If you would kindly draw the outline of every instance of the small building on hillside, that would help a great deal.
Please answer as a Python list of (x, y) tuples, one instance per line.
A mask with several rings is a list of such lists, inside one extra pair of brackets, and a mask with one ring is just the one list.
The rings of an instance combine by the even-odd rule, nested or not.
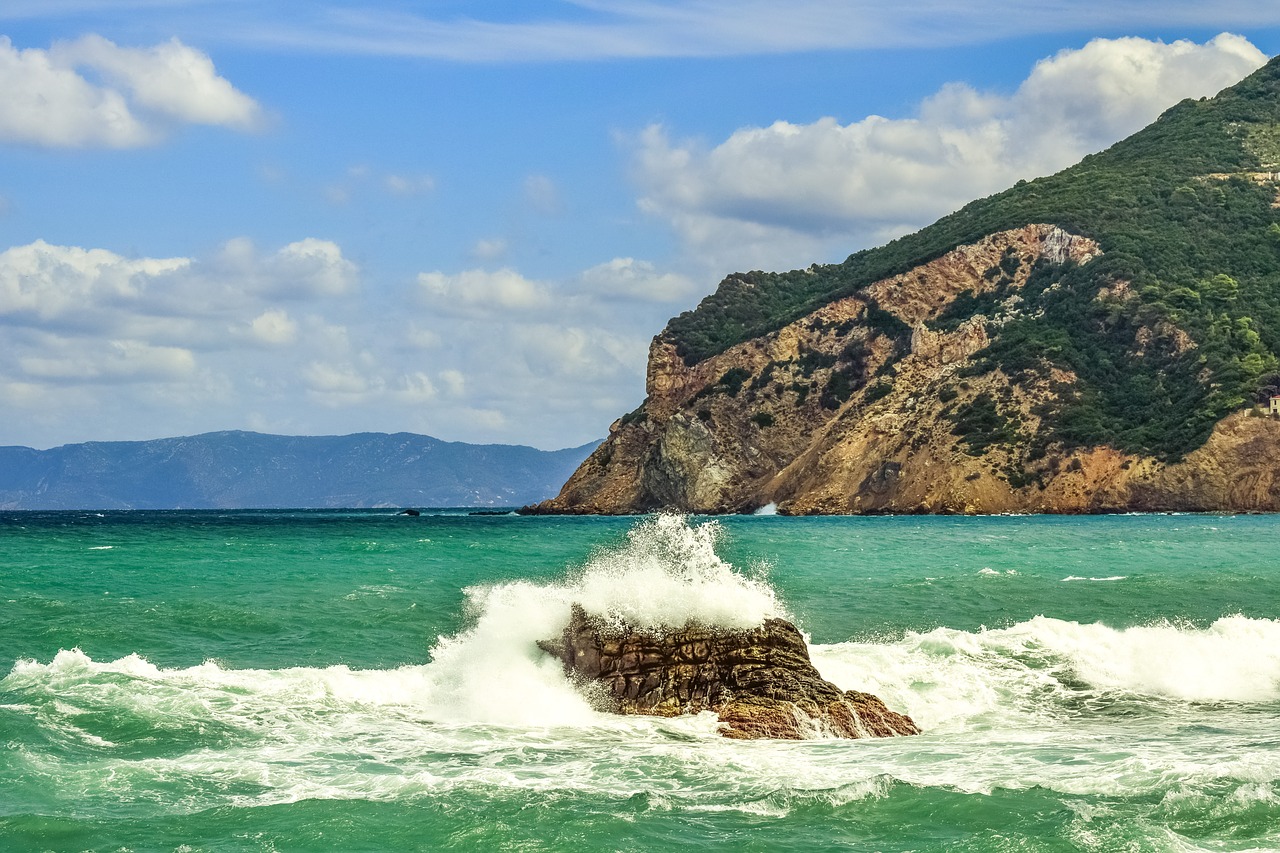
[(1272, 395), (1269, 399), (1268, 413), (1272, 415), (1280, 415), (1280, 395)]

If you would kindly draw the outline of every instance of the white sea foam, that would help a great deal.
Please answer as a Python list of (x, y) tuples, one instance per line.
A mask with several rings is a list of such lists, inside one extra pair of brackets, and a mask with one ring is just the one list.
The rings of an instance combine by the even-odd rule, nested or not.
[[(1232, 780), (1227, 806), (1234, 814), (1269, 804), (1280, 773), (1271, 753), (1246, 747), (1270, 733), (1270, 717), (1231, 717), (1245, 731), (1181, 731), (1202, 713), (1194, 708), (1165, 708), (1144, 718), (1112, 717), (1099, 726), (1065, 712), (1073, 697), (1103, 694), (1086, 672), (1095, 658), (1137, 656), (1155, 641), (1170, 648), (1169, 671), (1216, 651), (1197, 644), (1223, 642), (1217, 653), (1261, 658), (1277, 647), (1277, 622), (1233, 617), (1206, 628), (1166, 625), (1124, 630), (1038, 618), (1006, 629), (971, 632), (941, 629), (892, 641), (815, 646), (814, 657), (823, 673), (843, 685), (877, 692), (893, 707), (909, 711), (927, 730), (923, 737), (851, 742), (735, 742), (717, 738), (712, 715), (676, 720), (595, 715), (574, 695), (551, 693), (547, 685), (565, 685), (558, 673), (526, 669), (502, 643), (525, 641), (510, 629), (486, 634), (498, 647), (483, 647), (465, 632), (452, 641), (459, 658), (390, 670), (354, 671), (345, 667), (233, 670), (212, 662), (180, 669), (159, 668), (136, 655), (99, 663), (72, 649), (45, 664), (23, 660), (1, 684), (58, 741), (93, 751), (69, 759), (28, 749), (14, 757), (76, 792), (77, 802), (143, 799), (183, 779), (193, 808), (266, 805), (318, 798), (396, 799), (456, 791), (462, 796), (516, 788), (559, 796), (571, 792), (626, 798), (643, 789), (650, 810), (721, 808), (780, 815), (825, 800), (836, 804), (890, 795), (898, 783), (969, 792), (1042, 788), (1071, 793), (1124, 797), (1169, 791), (1173, 784), (1185, 785), (1189, 796), (1223, 797), (1223, 780)], [(447, 689), (458, 668), (492, 651), (509, 667), (487, 675), (507, 679), (547, 676), (545, 684), (471, 683)], [(138, 721), (163, 754), (140, 760), (131, 750), (132, 724), (116, 729), (117, 720)], [(1274, 686), (1278, 670), (1261, 667), (1238, 677)], [(1121, 690), (1141, 694), (1144, 676), (1131, 672)], [(501, 602), (487, 612), (497, 621), (511, 615)], [(509, 698), (532, 688), (532, 704)]]
[(1225, 616), (1206, 628), (1164, 623), (1118, 629), (1097, 623), (1085, 624), (1040, 616), (1008, 628), (969, 632), (942, 627), (926, 633), (911, 632), (898, 642), (846, 643), (813, 647), (812, 655), (822, 674), (841, 686), (877, 693), (892, 707), (902, 707), (927, 729), (942, 726), (966, 726), (985, 719), (1053, 715), (1084, 700), (1106, 694), (1192, 702), (1280, 702), (1280, 620)]
[(1127, 576), (1090, 577), (1071, 575), (1063, 579), (1063, 582), (1076, 582), (1080, 581), (1101, 582), (1109, 582), (1126, 580)]

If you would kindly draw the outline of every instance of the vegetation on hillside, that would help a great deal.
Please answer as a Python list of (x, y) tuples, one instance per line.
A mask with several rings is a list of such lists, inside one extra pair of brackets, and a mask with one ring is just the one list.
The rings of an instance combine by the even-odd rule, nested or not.
[[(1054, 224), (1097, 241), (1105, 254), (1081, 267), (1038, 265), (1022, 295), (1028, 310), (996, 330), (976, 369), (1001, 370), (1015, 379), (1032, 372), (1045, 377), (1055, 367), (1077, 379), (1054, 410), (1045, 413), (1039, 443), (1059, 442), (1067, 446), (1109, 444), (1133, 452), (1175, 459), (1202, 443), (1217, 420), (1250, 401), (1260, 388), (1275, 386), (1280, 363), (1280, 227), (1276, 180), (1265, 174), (1280, 169), (1280, 62), (1279, 58), (1217, 98), (1179, 103), (1145, 130), (1053, 176), (1019, 183), (1010, 190), (972, 203), (919, 232), (853, 255), (843, 263), (778, 274), (755, 272), (731, 276), (695, 309), (671, 320), (665, 333), (688, 364), (695, 364), (742, 341), (768, 333), (883, 278), (902, 273), (992, 233), (1034, 223)], [(942, 329), (989, 310), (1005, 293), (960, 299), (938, 323)]]

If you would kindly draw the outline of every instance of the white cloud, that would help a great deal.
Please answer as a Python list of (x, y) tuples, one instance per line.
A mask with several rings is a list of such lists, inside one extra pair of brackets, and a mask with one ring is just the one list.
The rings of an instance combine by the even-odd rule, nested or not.
[(451, 275), (440, 272), (420, 273), (417, 284), (432, 306), (445, 313), (505, 312), (511, 310), (532, 311), (545, 309), (553, 303), (549, 288), (544, 284), (530, 280), (511, 268), (503, 268), (495, 271), (475, 269)]
[(0, 316), (25, 314), (46, 320), (138, 302), (151, 281), (188, 269), (191, 263), (187, 258), (150, 259), (128, 259), (107, 250), (57, 246), (40, 241), (0, 252)]
[(176, 124), (204, 124), (246, 130), (261, 122), (262, 110), (256, 102), (217, 74), (210, 57), (175, 40), (148, 48), (124, 48), (93, 34), (71, 42), (59, 42), (48, 50), (15, 48), (7, 37), (0, 37), (0, 140), (49, 147), (134, 147), (158, 142)]
[(190, 350), (176, 347), (156, 346), (137, 340), (88, 341), (59, 340), (55, 355), (33, 355), (21, 357), (18, 362), (26, 376), (30, 378), (73, 382), (77, 384), (125, 381), (154, 381), (177, 380), (192, 376), (196, 367), (195, 356)]
[(344, 396), (362, 396), (371, 389), (370, 380), (349, 364), (334, 364), (319, 362), (314, 362), (305, 369), (302, 376), (309, 390), (325, 397)]
[(444, 386), (446, 391), (450, 396), (459, 397), (465, 393), (466, 387), (466, 381), (464, 376), (460, 371), (452, 369), (440, 371), (439, 378)]
[(287, 299), (303, 299), (348, 294), (358, 286), (359, 268), (344, 256), (339, 246), (331, 241), (309, 238), (290, 243), (269, 254), (262, 253), (250, 239), (241, 237), (227, 241), (216, 256), (199, 271), (207, 277), (233, 283), (240, 289), (266, 298)]
[(344, 258), (340, 249), (334, 242), (310, 238), (283, 246), (265, 265), (270, 281), (277, 282), (281, 293), (292, 293), (311, 296), (344, 294), (354, 288), (357, 282), (358, 272), (355, 264)]
[(585, 290), (599, 296), (619, 295), (642, 300), (660, 302), (674, 302), (686, 300), (696, 292), (696, 284), (687, 277), (671, 272), (661, 272), (650, 262), (627, 257), (615, 259), (588, 269), (581, 274), (580, 283)]
[(508, 344), (517, 354), (531, 374), (547, 378), (596, 381), (604, 383), (619, 379), (634, 371), (636, 365), (642, 364), (649, 337), (631, 338), (609, 329), (546, 323), (538, 323), (515, 327), (510, 330)]
[(271, 309), (254, 318), (248, 326), (252, 337), (261, 343), (273, 346), (289, 345), (297, 340), (298, 326), (289, 316), (287, 312), (279, 309)]
[(230, 82), (218, 75), (210, 58), (201, 52), (186, 46), (176, 39), (148, 48), (122, 48), (98, 35), (87, 35), (75, 41), (55, 44), (50, 50), (50, 57), (56, 65), (74, 68), (88, 68), (126, 91), (134, 105), (188, 123), (251, 129), (261, 119), (261, 109), (253, 99), (234, 88)]
[(915, 229), (977, 197), (1001, 190), (1020, 179), (1052, 173), (1144, 126), (1179, 99), (1213, 94), (1260, 66), (1267, 58), (1242, 37), (1223, 34), (1202, 45), (1184, 41), (1167, 44), (1134, 38), (1099, 40), (1041, 61), (1012, 96), (982, 93), (964, 84), (948, 84), (921, 105), (917, 118), (894, 119), (872, 116), (846, 125), (828, 117), (806, 125), (779, 121), (768, 127), (741, 129), (710, 149), (696, 142), (673, 142), (664, 127), (650, 126), (638, 138), (635, 167), (642, 190), (641, 208), (672, 223), (690, 248), (716, 255), (726, 246), (753, 246), (797, 264), (796, 246), (811, 251), (824, 241), (845, 251)]
[(400, 375), (398, 387), (394, 393), (398, 401), (412, 405), (419, 405), (429, 403), (437, 397), (437, 391), (434, 384), (426, 373), (421, 371), (416, 371), (411, 373)]
[(436, 183), (434, 178), (427, 175), (409, 176), (393, 174), (384, 175), (382, 183), (386, 191), (394, 195), (405, 196), (411, 196), (427, 194), (435, 190)]
[(295, 322), (274, 301), (338, 300), (354, 291), (359, 273), (334, 243), (310, 238), (291, 243), (272, 253), (261, 253), (249, 240), (241, 238), (229, 241), (208, 261), (185, 258), (127, 258), (107, 250), (53, 245), (41, 240), (0, 252), (0, 321), (11, 327), (147, 340), (208, 348), (228, 345), (237, 326), (263, 343), (286, 343), (297, 330)]
[(473, 245), (470, 252), (471, 257), (480, 261), (488, 261), (500, 258), (506, 254), (508, 247), (507, 241), (500, 237), (478, 239)]

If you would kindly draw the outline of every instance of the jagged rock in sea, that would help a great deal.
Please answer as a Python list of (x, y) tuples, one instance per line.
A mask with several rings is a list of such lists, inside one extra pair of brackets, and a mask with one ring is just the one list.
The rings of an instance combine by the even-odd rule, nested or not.
[(1085, 513), (1141, 511), (1280, 511), (1280, 421), (1269, 398), (1280, 393), (1280, 139), (1280, 57), (1214, 99), (1184, 100), (1143, 131), (1059, 173), (971, 203), (921, 231), (835, 263), (782, 273), (733, 273), (695, 309), (673, 318), (651, 344), (645, 402), (613, 424), (608, 439), (585, 460), (555, 498), (525, 509), (532, 513), (747, 512), (772, 503), (780, 514), (897, 513)]
[(539, 644), (544, 650), (560, 659), (568, 676), (599, 687), (607, 709), (617, 713), (668, 716), (713, 711), (720, 715), (723, 736), (738, 739), (772, 738), (797, 739), (820, 737), (859, 738), (918, 734), (920, 730), (908, 716), (891, 711), (873, 694), (842, 690), (822, 678), (811, 663), (803, 636), (791, 623), (774, 617), (755, 629), (733, 630), (691, 625), (679, 629), (637, 630), (589, 616), (580, 606), (574, 605), (571, 619), (560, 639)]

